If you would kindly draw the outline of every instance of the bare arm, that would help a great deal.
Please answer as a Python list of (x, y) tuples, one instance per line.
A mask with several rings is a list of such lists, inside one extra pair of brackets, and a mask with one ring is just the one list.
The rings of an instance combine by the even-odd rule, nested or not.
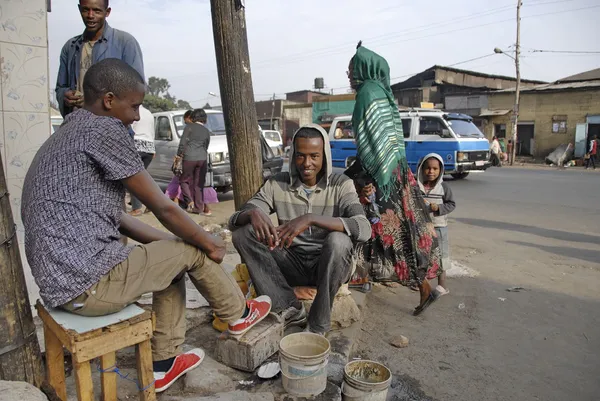
[[(221, 239), (214, 236), (205, 231), (198, 225), (177, 205), (165, 196), (145, 169), (140, 172), (122, 181), (127, 189), (153, 212), (160, 222), (172, 233), (186, 242), (204, 251), (208, 257), (218, 263), (221, 263), (225, 255), (225, 244)], [(139, 230), (141, 226), (132, 227), (131, 225), (127, 226), (127, 219), (125, 229), (142, 239), (146, 240), (159, 235), (155, 232), (146, 234), (140, 236)]]
[(145, 244), (156, 241), (163, 240), (170, 240), (177, 239), (177, 237), (169, 233), (157, 229), (144, 223), (138, 219), (130, 216), (126, 213), (122, 212), (119, 230), (122, 234), (138, 242)]

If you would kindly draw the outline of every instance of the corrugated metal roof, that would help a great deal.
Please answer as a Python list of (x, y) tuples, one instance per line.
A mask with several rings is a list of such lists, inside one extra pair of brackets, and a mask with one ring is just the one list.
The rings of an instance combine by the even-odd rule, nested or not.
[(570, 82), (581, 81), (600, 80), (600, 68), (595, 69), (584, 72), (564, 78), (560, 79), (555, 82), (559, 83)]
[[(576, 82), (558, 83), (554, 83), (539, 85), (531, 87), (522, 88), (520, 92), (554, 91), (568, 90), (579, 89), (596, 88), (596, 87), (600, 88), (600, 80), (591, 80), (593, 81)], [(509, 89), (499, 90), (491, 93), (501, 93), (514, 92), (516, 88), (511, 88)]]

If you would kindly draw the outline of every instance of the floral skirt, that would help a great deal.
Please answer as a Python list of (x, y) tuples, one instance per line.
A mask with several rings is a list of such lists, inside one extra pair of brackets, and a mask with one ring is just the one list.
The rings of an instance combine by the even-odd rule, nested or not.
[[(437, 234), (428, 212), (417, 183), (410, 169), (406, 166), (397, 168), (394, 172), (396, 182), (394, 183), (395, 191), (385, 200), (378, 189), (376, 197), (376, 205), (369, 204), (365, 206), (365, 211), (372, 224), (372, 235), (370, 240), (365, 243), (359, 245), (357, 269), (352, 281), (363, 281), (367, 279), (375, 281), (395, 281), (405, 285), (413, 285), (422, 283), (426, 279), (432, 279), (441, 274), (441, 250), (437, 238)], [(374, 208), (379, 213), (373, 214)]]

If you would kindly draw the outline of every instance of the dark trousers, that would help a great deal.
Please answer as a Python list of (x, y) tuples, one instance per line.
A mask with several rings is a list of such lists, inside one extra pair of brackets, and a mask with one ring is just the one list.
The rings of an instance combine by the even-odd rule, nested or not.
[[(143, 152), (138, 152), (139, 155), (143, 163), (145, 168), (147, 169), (153, 159), (154, 155), (155, 154)], [(137, 210), (142, 208), (142, 204), (140, 200), (135, 197), (136, 196), (131, 195), (131, 202), (132, 208), (133, 210)]]
[(588, 159), (585, 162), (585, 167), (588, 168), (590, 167), (590, 163), (595, 170), (595, 159), (597, 155), (590, 155)]
[(187, 161), (183, 160), (183, 172), (180, 179), (180, 184), (183, 197), (186, 204), (188, 205), (192, 202), (194, 203), (193, 212), (200, 213), (204, 210), (203, 191), (208, 165), (207, 160), (191, 161)]
[(317, 286), (317, 294), (311, 307), (308, 319), (309, 325), (313, 331), (326, 332), (330, 329), (331, 311), (334, 299), (341, 285), (348, 281), (351, 275), (353, 251), (353, 242), (347, 234), (339, 232), (332, 232), (326, 237), (321, 251), (308, 255), (299, 247), (269, 250), (267, 246), (257, 240), (251, 225), (247, 225), (233, 232), (233, 244), (246, 264), (253, 283), (258, 294), (271, 296), (272, 302), (272, 310), (278, 313), (292, 306), (297, 300), (292, 287), (299, 286)]
[(492, 153), (491, 152), (490, 159), (492, 166), (499, 167), (501, 167), (502, 166), (499, 154)]

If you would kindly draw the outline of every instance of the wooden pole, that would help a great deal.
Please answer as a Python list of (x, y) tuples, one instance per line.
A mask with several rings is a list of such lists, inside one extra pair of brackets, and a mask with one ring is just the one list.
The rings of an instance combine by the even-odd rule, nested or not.
[(513, 165), (515, 160), (516, 152), (517, 148), (518, 130), (519, 103), (520, 99), (520, 64), (519, 60), (520, 54), (520, 25), (521, 21), (520, 12), (522, 4), (522, 0), (518, 0), (517, 7), (517, 30), (515, 59), (516, 75), (515, 101), (514, 105), (513, 116), (512, 137), (513, 143), (512, 155), (510, 164)]
[(234, 192), (235, 208), (239, 209), (245, 202), (253, 196), (263, 183), (262, 170), (262, 154), (251, 76), (246, 29), (245, 12), (243, 0), (211, 0), (212, 20), (221, 99), (224, 113)]
[(42, 386), (42, 366), (39, 345), (25, 281), (18, 243), (3, 166), (2, 158), (0, 156), (0, 380), (28, 382), (38, 387)]

